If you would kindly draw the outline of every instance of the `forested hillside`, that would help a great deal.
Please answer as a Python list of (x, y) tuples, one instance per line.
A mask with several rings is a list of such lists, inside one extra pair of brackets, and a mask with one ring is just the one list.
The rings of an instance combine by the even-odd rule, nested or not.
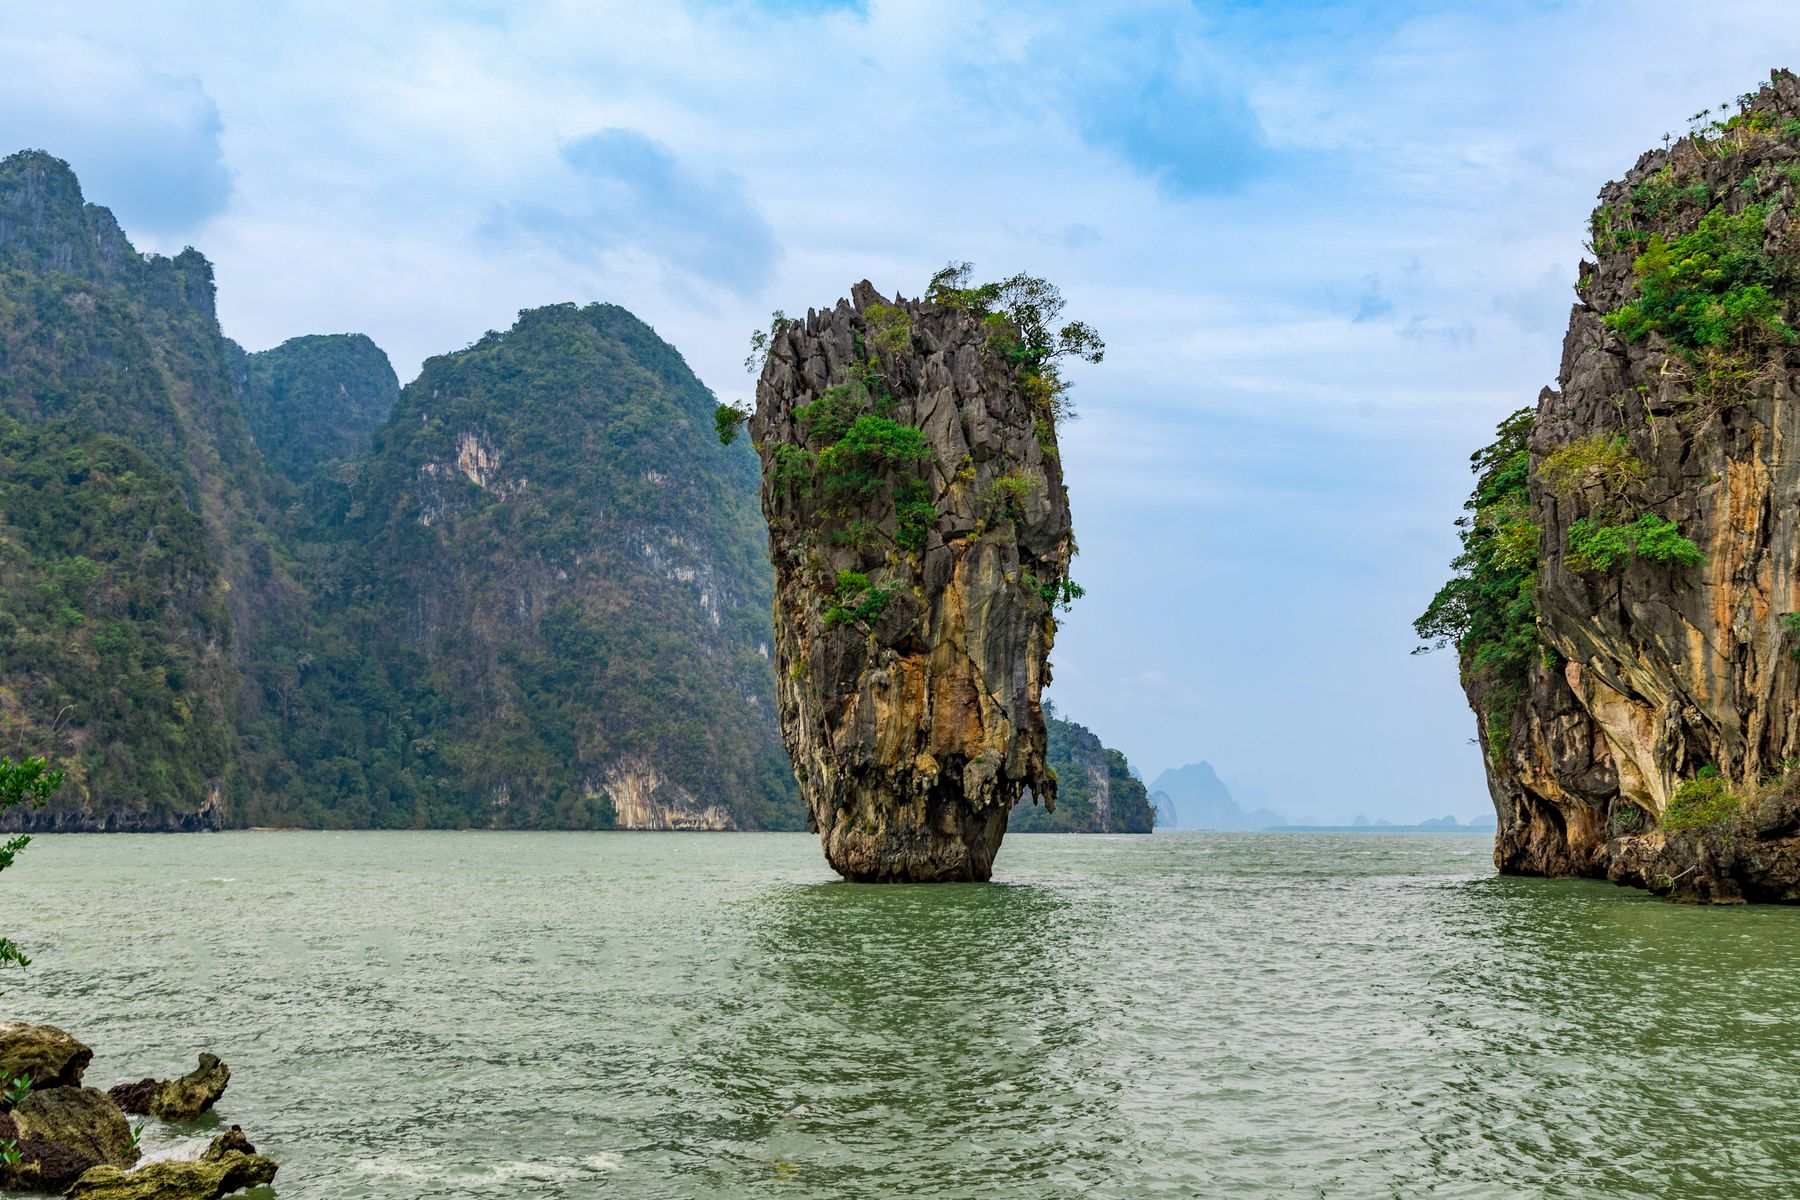
[(296, 693), (281, 714), (286, 761), (253, 805), (258, 821), (392, 825), (761, 828), (796, 825), (791, 774), (775, 730), (768, 642), (770, 585), (755, 505), (755, 464), (748, 447), (723, 448), (712, 434), (713, 399), (670, 346), (622, 308), (564, 305), (524, 312), (513, 329), (426, 363), (365, 457), (347, 466), (301, 547), (321, 617), (311, 639), (293, 645), (279, 675)]
[(1156, 815), (1144, 783), (1133, 771), (1122, 752), (1104, 746), (1097, 735), (1079, 724), (1060, 718), (1052, 710), (1047, 712), (1048, 760), (1058, 779), (1054, 813), (1028, 798), (1013, 810), (1008, 827), (1015, 832), (1149, 833), (1154, 827)]
[(436, 359), (401, 397), (385, 355), (361, 335), (307, 336), (249, 356), (219, 331), (210, 266), (199, 253), (139, 256), (106, 209), (86, 204), (67, 165), (38, 151), (0, 161), (0, 752), (50, 754), (70, 770), (54, 809), (11, 817), (42, 828), (187, 828), (218, 825), (771, 827), (797, 823), (792, 779), (774, 729), (768, 656), (769, 586), (749, 448), (724, 449), (711, 434), (712, 398), (671, 348), (623, 309), (561, 306), (524, 314), (515, 330)]

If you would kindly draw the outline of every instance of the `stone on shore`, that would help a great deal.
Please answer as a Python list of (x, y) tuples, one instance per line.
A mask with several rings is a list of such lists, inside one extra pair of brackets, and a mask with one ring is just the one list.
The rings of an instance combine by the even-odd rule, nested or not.
[(172, 1122), (190, 1122), (196, 1120), (213, 1106), (226, 1089), (230, 1076), (229, 1067), (209, 1052), (199, 1055), (199, 1067), (179, 1079), (160, 1082), (147, 1078), (135, 1083), (118, 1085), (110, 1090), (109, 1096), (124, 1112), (135, 1114), (148, 1114)]
[(92, 1049), (54, 1026), (5, 1021), (0, 1023), (0, 1083), (9, 1084), (20, 1076), (29, 1077), (35, 1088), (79, 1086), (85, 1070), (92, 1058)]

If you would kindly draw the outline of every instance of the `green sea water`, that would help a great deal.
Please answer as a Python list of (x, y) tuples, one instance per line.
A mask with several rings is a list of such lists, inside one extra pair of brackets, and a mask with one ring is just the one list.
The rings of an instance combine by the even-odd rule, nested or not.
[[(1683, 908), (1603, 884), (1495, 878), (1486, 839), (1465, 835), (1014, 836), (1004, 844), (992, 886), (874, 887), (837, 883), (809, 835), (233, 833), (212, 835), (40, 837), (0, 881), (5, 927), (38, 961), (3, 980), (6, 1015), (61, 1024), (96, 1047), (92, 1084), (182, 1072), (201, 1049), (220, 1053), (234, 1071), (219, 1113), (283, 1164), (275, 1192), (286, 1200), (333, 1197), (1644, 1197), (1790, 1197), (1800, 1194), (1800, 910)], [(151, 1127), (147, 1147), (187, 1153), (208, 1131)]]

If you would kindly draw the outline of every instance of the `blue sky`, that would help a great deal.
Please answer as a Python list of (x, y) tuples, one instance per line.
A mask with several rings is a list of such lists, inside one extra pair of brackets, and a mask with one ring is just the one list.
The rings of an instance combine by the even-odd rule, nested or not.
[(216, 263), (225, 331), (254, 349), (306, 332), (367, 331), (409, 378), (422, 359), (508, 325), (517, 309), (565, 300), (620, 302), (655, 325), (724, 399), (744, 398), (746, 336), (770, 311), (829, 305), (860, 277), (913, 295), (944, 261), (966, 258), (994, 277), (1025, 269), (1053, 279), (1110, 344), (1105, 363), (1076, 371), (1080, 417), (1063, 435), (1088, 595), (1067, 620), (1055, 656), (1058, 706), (1125, 751), (1146, 776), (1202, 757), (1294, 818), (1473, 816), (1488, 806), (1470, 719), (1446, 656), (1411, 657), (1410, 621), (1443, 578), (1472, 450), (1501, 417), (1554, 380), (1586, 214), (1599, 187), (1691, 114), (1800, 59), (1800, 25), (1785, 2), (1611, 3), (1143, 2), (1075, 5), (977, 0), (594, 2), (25, 3), (0, 15), (0, 142), (64, 155), (143, 247), (198, 246)]

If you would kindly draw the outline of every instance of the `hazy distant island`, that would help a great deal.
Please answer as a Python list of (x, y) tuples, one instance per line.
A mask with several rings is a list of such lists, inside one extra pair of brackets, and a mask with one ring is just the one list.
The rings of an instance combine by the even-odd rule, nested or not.
[(1250, 831), (1286, 825), (1286, 817), (1266, 808), (1244, 809), (1235, 799), (1231, 789), (1208, 762), (1202, 761), (1161, 772), (1149, 785), (1152, 801), (1158, 812), (1158, 828), (1199, 830)]
[(1349, 825), (1322, 825), (1286, 824), (1272, 827), (1266, 831), (1303, 833), (1312, 832), (1402, 833), (1478, 833), (1491, 834), (1495, 829), (1495, 819), (1490, 815), (1463, 822), (1451, 815), (1410, 824), (1395, 823), (1384, 819), (1371, 820), (1359, 814)]

